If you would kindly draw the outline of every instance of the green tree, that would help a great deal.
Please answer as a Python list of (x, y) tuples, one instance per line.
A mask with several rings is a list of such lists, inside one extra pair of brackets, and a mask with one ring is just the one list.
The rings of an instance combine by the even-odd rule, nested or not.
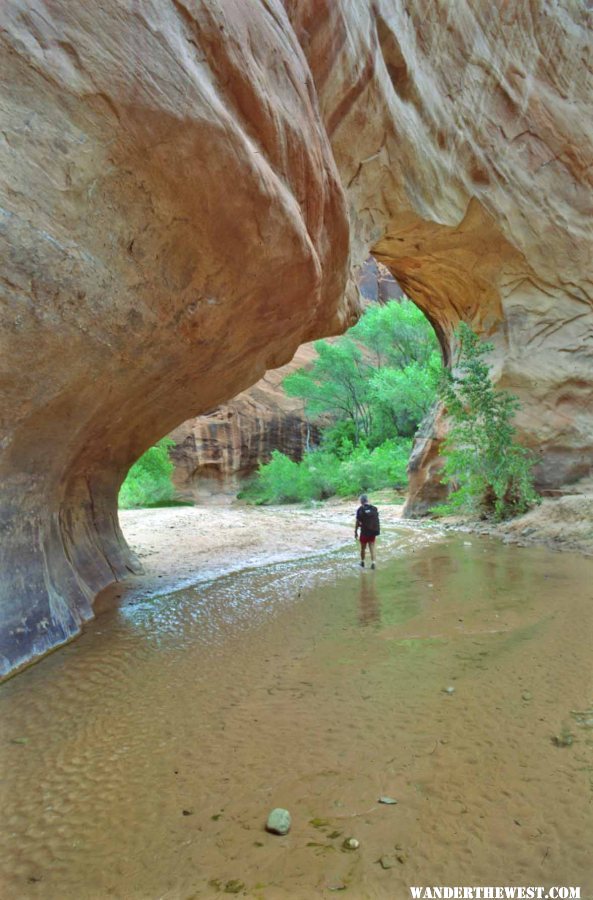
[(513, 419), (520, 405), (518, 399), (509, 393), (495, 389), (490, 376), (490, 368), (484, 358), (493, 348), (493, 344), (482, 342), (467, 324), (461, 323), (456, 333), (459, 347), (459, 354), (454, 372), (445, 372), (440, 393), (453, 426), (443, 444), (445, 478), (454, 489), (447, 503), (436, 508), (435, 512), (444, 514), (462, 510), (485, 517), (492, 515), (498, 520), (522, 513), (538, 499), (533, 486), (531, 454), (517, 443)]
[(284, 388), (289, 395), (305, 399), (307, 414), (313, 417), (328, 415), (333, 421), (326, 438), (332, 448), (342, 455), (339, 444), (344, 435), (357, 447), (361, 441), (372, 447), (392, 438), (412, 436), (436, 397), (442, 361), (435, 333), (421, 311), (409, 299), (370, 307), (345, 337), (335, 342), (317, 341), (315, 346), (318, 356), (311, 369), (302, 369), (284, 379)]
[(377, 305), (369, 308), (354, 327), (349, 330), (349, 334), (355, 341), (359, 342), (371, 352), (374, 364), (377, 368), (388, 367), (404, 368), (412, 363), (427, 364), (432, 354), (439, 351), (437, 338), (431, 325), (422, 312), (412, 301), (405, 298), (399, 301), (394, 300), (384, 305)]
[(372, 411), (369, 405), (369, 379), (370, 367), (363, 357), (362, 350), (348, 336), (335, 344), (317, 340), (314, 346), (318, 356), (310, 370), (302, 369), (288, 376), (282, 384), (287, 394), (305, 399), (307, 414), (313, 417), (330, 413), (336, 420), (351, 421), (355, 445), (362, 438), (368, 437), (372, 426)]
[(377, 445), (394, 436), (413, 437), (419, 425), (431, 406), (435, 401), (442, 372), (442, 362), (440, 352), (433, 350), (424, 362), (413, 361), (401, 368), (387, 367), (376, 369), (372, 375), (370, 385), (371, 402), (373, 409), (373, 433), (371, 443)]
[(174, 467), (169, 457), (168, 448), (175, 443), (169, 438), (163, 438), (143, 454), (129, 470), (120, 490), (119, 497), (119, 508), (135, 508), (154, 505), (171, 501), (174, 497), (174, 490), (171, 477)]

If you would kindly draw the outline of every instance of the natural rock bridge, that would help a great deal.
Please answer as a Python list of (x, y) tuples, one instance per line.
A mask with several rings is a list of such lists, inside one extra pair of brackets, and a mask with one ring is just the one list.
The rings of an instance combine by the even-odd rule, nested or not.
[(229, 398), (290, 358), (301, 342), (345, 330), (359, 312), (352, 274), (371, 248), (434, 323), (445, 348), (460, 317), (496, 342), (497, 376), (525, 402), (520, 424), (524, 441), (540, 453), (539, 484), (554, 487), (591, 472), (593, 420), (591, 9), (579, 0), (459, 1), (450, 5), (408, 0), (116, 0), (91, 5), (83, 0), (5, 0), (0, 15), (4, 83), (10, 86), (1, 103), (2, 377), (1, 478), (1, 672), (6, 673), (78, 633), (101, 587), (137, 568), (117, 526), (117, 490), (129, 466), (148, 446), (179, 423)]

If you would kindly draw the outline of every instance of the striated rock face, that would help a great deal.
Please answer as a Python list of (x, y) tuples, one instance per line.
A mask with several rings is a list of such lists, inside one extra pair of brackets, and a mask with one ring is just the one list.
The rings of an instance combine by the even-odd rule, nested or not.
[(288, 362), (301, 342), (345, 328), (357, 313), (357, 298), (344, 299), (349, 247), (344, 196), (305, 57), (281, 4), (108, 0), (102, 3), (7, 0), (0, 9), (3, 79), (12, 89), (3, 98), (0, 172), (2, 264), (1, 426), (1, 671), (7, 671), (74, 635), (90, 615), (96, 591), (137, 568), (119, 531), (116, 505), (118, 488), (131, 462), (158, 438), (189, 417), (212, 408), (258, 380), (266, 370)]
[(593, 333), (591, 251), (591, 9), (579, 0), (492, 4), (489, 0), (459, 0), (453, 5), (401, 0), (228, 0), (105, 0), (101, 3), (6, 0), (0, 9), (2, 76), (11, 87), (0, 108), (2, 285), (0, 474), (2, 663), (4, 673), (77, 633), (100, 587), (136, 568), (116, 522), (118, 486), (131, 462), (154, 441), (191, 416), (213, 408), (290, 359), (299, 343), (344, 329), (358, 313), (354, 282), (346, 279), (372, 248), (406, 291), (431, 317), (450, 356), (452, 328), (463, 317), (493, 338), (499, 380), (523, 398), (522, 435), (540, 454), (539, 481), (550, 486), (591, 471)]
[(399, 299), (403, 292), (391, 273), (383, 264), (377, 262), (373, 257), (369, 257), (360, 268), (358, 275), (358, 287), (363, 300), (385, 304), (394, 299)]
[(319, 444), (320, 432), (316, 425), (308, 422), (304, 412), (304, 404), (300, 399), (287, 396), (280, 385), (289, 372), (311, 364), (316, 355), (312, 343), (300, 347), (290, 364), (270, 371), (252, 387), (210, 413), (188, 420), (170, 434), (176, 445), (169, 451), (175, 466), (173, 480), (178, 496), (183, 499), (206, 500), (213, 497), (234, 496), (240, 488), (242, 481), (256, 470), (260, 462), (268, 462), (273, 450), (279, 450), (294, 460), (301, 460), (304, 450)]
[(492, 361), (500, 385), (518, 394), (524, 405), (519, 424), (523, 441), (539, 455), (538, 485), (548, 488), (583, 476), (592, 469), (593, 404), (593, 216), (593, 80), (591, 74), (592, 9), (577, 1), (491, 4), (482, 0), (444, 5), (421, 2), (338, 3), (295, 0), (289, 4), (295, 29), (311, 64), (335, 158), (347, 190), (353, 259), (369, 246), (434, 323), (447, 359), (453, 357), (452, 332), (461, 317), (496, 343)]
[[(318, 445), (321, 435), (319, 426), (307, 420), (304, 401), (286, 395), (282, 387), (283, 380), (290, 373), (312, 364), (316, 356), (313, 344), (300, 346), (291, 362), (276, 370), (270, 370), (253, 386), (229, 402), (204, 415), (195, 417), (183, 423), (169, 435), (175, 443), (169, 453), (175, 465), (173, 480), (177, 494), (181, 499), (206, 501), (233, 497), (239, 490), (244, 479), (253, 474), (261, 462), (268, 462), (275, 449), (299, 462), (305, 450)], [(357, 278), (362, 301), (385, 303), (402, 294), (401, 289), (386, 268), (370, 257), (362, 264)]]
[(448, 493), (447, 487), (442, 481), (443, 458), (439, 453), (440, 446), (447, 433), (446, 422), (442, 404), (437, 402), (421, 424), (415, 437), (408, 467), (409, 484), (407, 497), (403, 512), (404, 517), (415, 518), (429, 515), (433, 507), (447, 499)]

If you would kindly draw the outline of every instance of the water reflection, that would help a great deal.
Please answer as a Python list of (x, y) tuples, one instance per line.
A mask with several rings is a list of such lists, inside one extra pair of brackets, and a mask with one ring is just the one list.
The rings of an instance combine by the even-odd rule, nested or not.
[(380, 610), (376, 587), (375, 577), (369, 573), (361, 573), (359, 599), (359, 624), (365, 626), (380, 622)]

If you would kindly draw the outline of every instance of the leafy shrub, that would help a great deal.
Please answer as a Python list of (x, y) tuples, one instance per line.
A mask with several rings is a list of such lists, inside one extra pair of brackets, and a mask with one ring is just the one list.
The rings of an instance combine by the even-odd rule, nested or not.
[(363, 445), (357, 447), (344, 459), (327, 450), (323, 449), (307, 452), (300, 463), (294, 462), (279, 451), (274, 451), (270, 463), (260, 465), (257, 475), (240, 496), (257, 504), (299, 502), (324, 499), (332, 495), (349, 496), (384, 487), (404, 487), (407, 483), (406, 467), (411, 447), (411, 440), (391, 440), (372, 450)]
[(460, 510), (485, 517), (493, 515), (497, 519), (504, 519), (525, 512), (538, 498), (533, 486), (532, 466), (533, 462), (531, 454), (516, 442), (513, 418), (520, 405), (518, 399), (509, 393), (495, 389), (490, 376), (490, 368), (482, 357), (493, 349), (492, 344), (482, 342), (467, 324), (461, 323), (457, 332), (460, 350), (455, 372), (446, 372), (442, 382), (441, 395), (453, 425), (443, 445), (445, 478), (454, 489), (446, 504), (436, 507), (433, 512), (447, 514)]
[(121, 487), (119, 495), (119, 508), (134, 508), (159, 505), (164, 505), (174, 499), (174, 490), (171, 477), (174, 467), (169, 458), (168, 449), (174, 442), (169, 438), (164, 438), (143, 454), (130, 469)]
[(278, 450), (274, 450), (270, 462), (266, 464), (260, 464), (257, 474), (252, 483), (245, 487), (240, 495), (258, 504), (299, 502), (310, 498), (313, 493), (309, 474), (305, 467), (289, 458)]

